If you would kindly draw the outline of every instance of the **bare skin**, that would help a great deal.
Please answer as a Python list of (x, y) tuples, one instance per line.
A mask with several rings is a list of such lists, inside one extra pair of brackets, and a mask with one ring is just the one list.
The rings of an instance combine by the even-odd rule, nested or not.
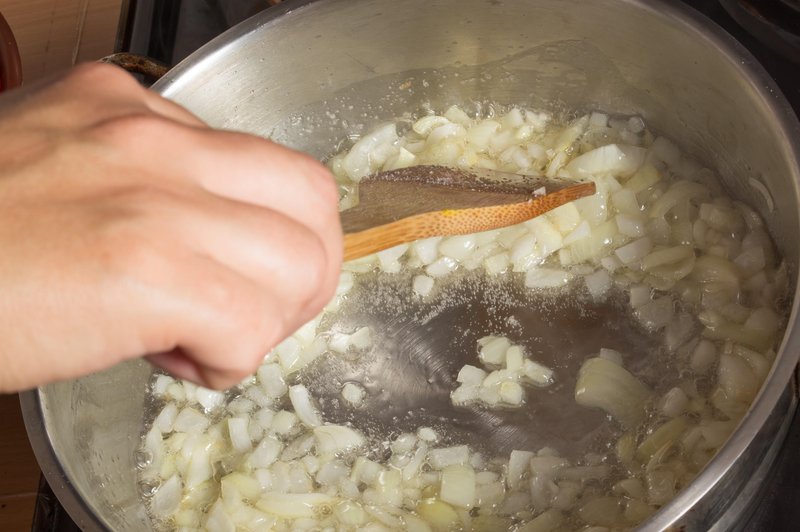
[(268, 350), (320, 311), (334, 293), (342, 258), (342, 244), (333, 178), (324, 167), (311, 158), (265, 140), (247, 135), (212, 130), (183, 108), (139, 87), (127, 74), (111, 66), (85, 64), (54, 83), (0, 97), (0, 391), (19, 390), (104, 369), (140, 355), (177, 376), (214, 388), (230, 387), (255, 370)]

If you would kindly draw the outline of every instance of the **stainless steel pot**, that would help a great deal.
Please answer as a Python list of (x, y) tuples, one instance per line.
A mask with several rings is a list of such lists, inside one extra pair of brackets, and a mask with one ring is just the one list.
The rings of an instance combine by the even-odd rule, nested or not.
[[(684, 147), (720, 170), (731, 193), (750, 200), (767, 221), (785, 258), (798, 271), (800, 124), (771, 79), (744, 49), (721, 30), (686, 7), (655, 0), (595, 0), (587, 3), (568, 0), (322, 0), (287, 2), (234, 28), (180, 64), (154, 87), (215, 126), (259, 133), (322, 157), (329, 154), (356, 124), (365, 127), (427, 105), (436, 108), (455, 103), (492, 101), (550, 108), (593, 109), (642, 114), (651, 126), (682, 142)], [(70, 514), (85, 529), (150, 530), (135, 482), (134, 455), (142, 429), (146, 382), (151, 368), (136, 361), (80, 380), (49, 385), (24, 395), (22, 401), (28, 431), (44, 473)], [(725, 447), (688, 488), (643, 526), (644, 530), (735, 528), (781, 442), (796, 400), (790, 381), (800, 353), (796, 296), (787, 333), (772, 371), (750, 411)], [(748, 178), (761, 179), (774, 197), (773, 211), (749, 188)]]

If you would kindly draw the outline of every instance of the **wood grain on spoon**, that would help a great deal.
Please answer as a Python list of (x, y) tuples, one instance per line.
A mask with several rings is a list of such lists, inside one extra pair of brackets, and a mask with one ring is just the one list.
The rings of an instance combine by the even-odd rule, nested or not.
[(509, 226), (534, 218), (564, 204), (595, 193), (595, 183), (519, 175), (480, 169), (465, 170), (439, 166), (417, 166), (376, 174), (364, 179), (359, 185), (359, 205), (340, 213), (345, 245), (344, 260), (356, 259), (400, 244), (434, 236), (462, 235)]

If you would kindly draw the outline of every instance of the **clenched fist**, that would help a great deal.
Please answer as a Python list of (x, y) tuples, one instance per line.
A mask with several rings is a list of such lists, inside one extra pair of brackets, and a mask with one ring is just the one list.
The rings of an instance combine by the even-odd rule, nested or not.
[(224, 388), (235, 384), (256, 368), (268, 350), (317, 313), (333, 295), (341, 263), (342, 244), (334, 182), (327, 170), (314, 159), (257, 137), (211, 129), (186, 110), (144, 89), (116, 66), (88, 65), (79, 67), (56, 82), (0, 97), (0, 391), (11, 391), (97, 371), (124, 360), (143, 355), (174, 374), (209, 387)]

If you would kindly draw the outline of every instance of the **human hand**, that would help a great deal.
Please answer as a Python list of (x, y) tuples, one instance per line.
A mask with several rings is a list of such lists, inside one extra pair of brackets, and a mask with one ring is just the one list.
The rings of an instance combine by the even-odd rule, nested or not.
[(212, 130), (186, 110), (143, 88), (117, 67), (84, 64), (53, 84), (10, 93), (0, 101), (0, 391), (11, 391), (94, 372), (142, 354), (175, 375), (216, 389), (234, 385), (255, 369), (269, 349), (315, 315), (333, 296), (341, 264), (342, 246), (335, 185), (327, 169), (309, 157), (250, 135)]

